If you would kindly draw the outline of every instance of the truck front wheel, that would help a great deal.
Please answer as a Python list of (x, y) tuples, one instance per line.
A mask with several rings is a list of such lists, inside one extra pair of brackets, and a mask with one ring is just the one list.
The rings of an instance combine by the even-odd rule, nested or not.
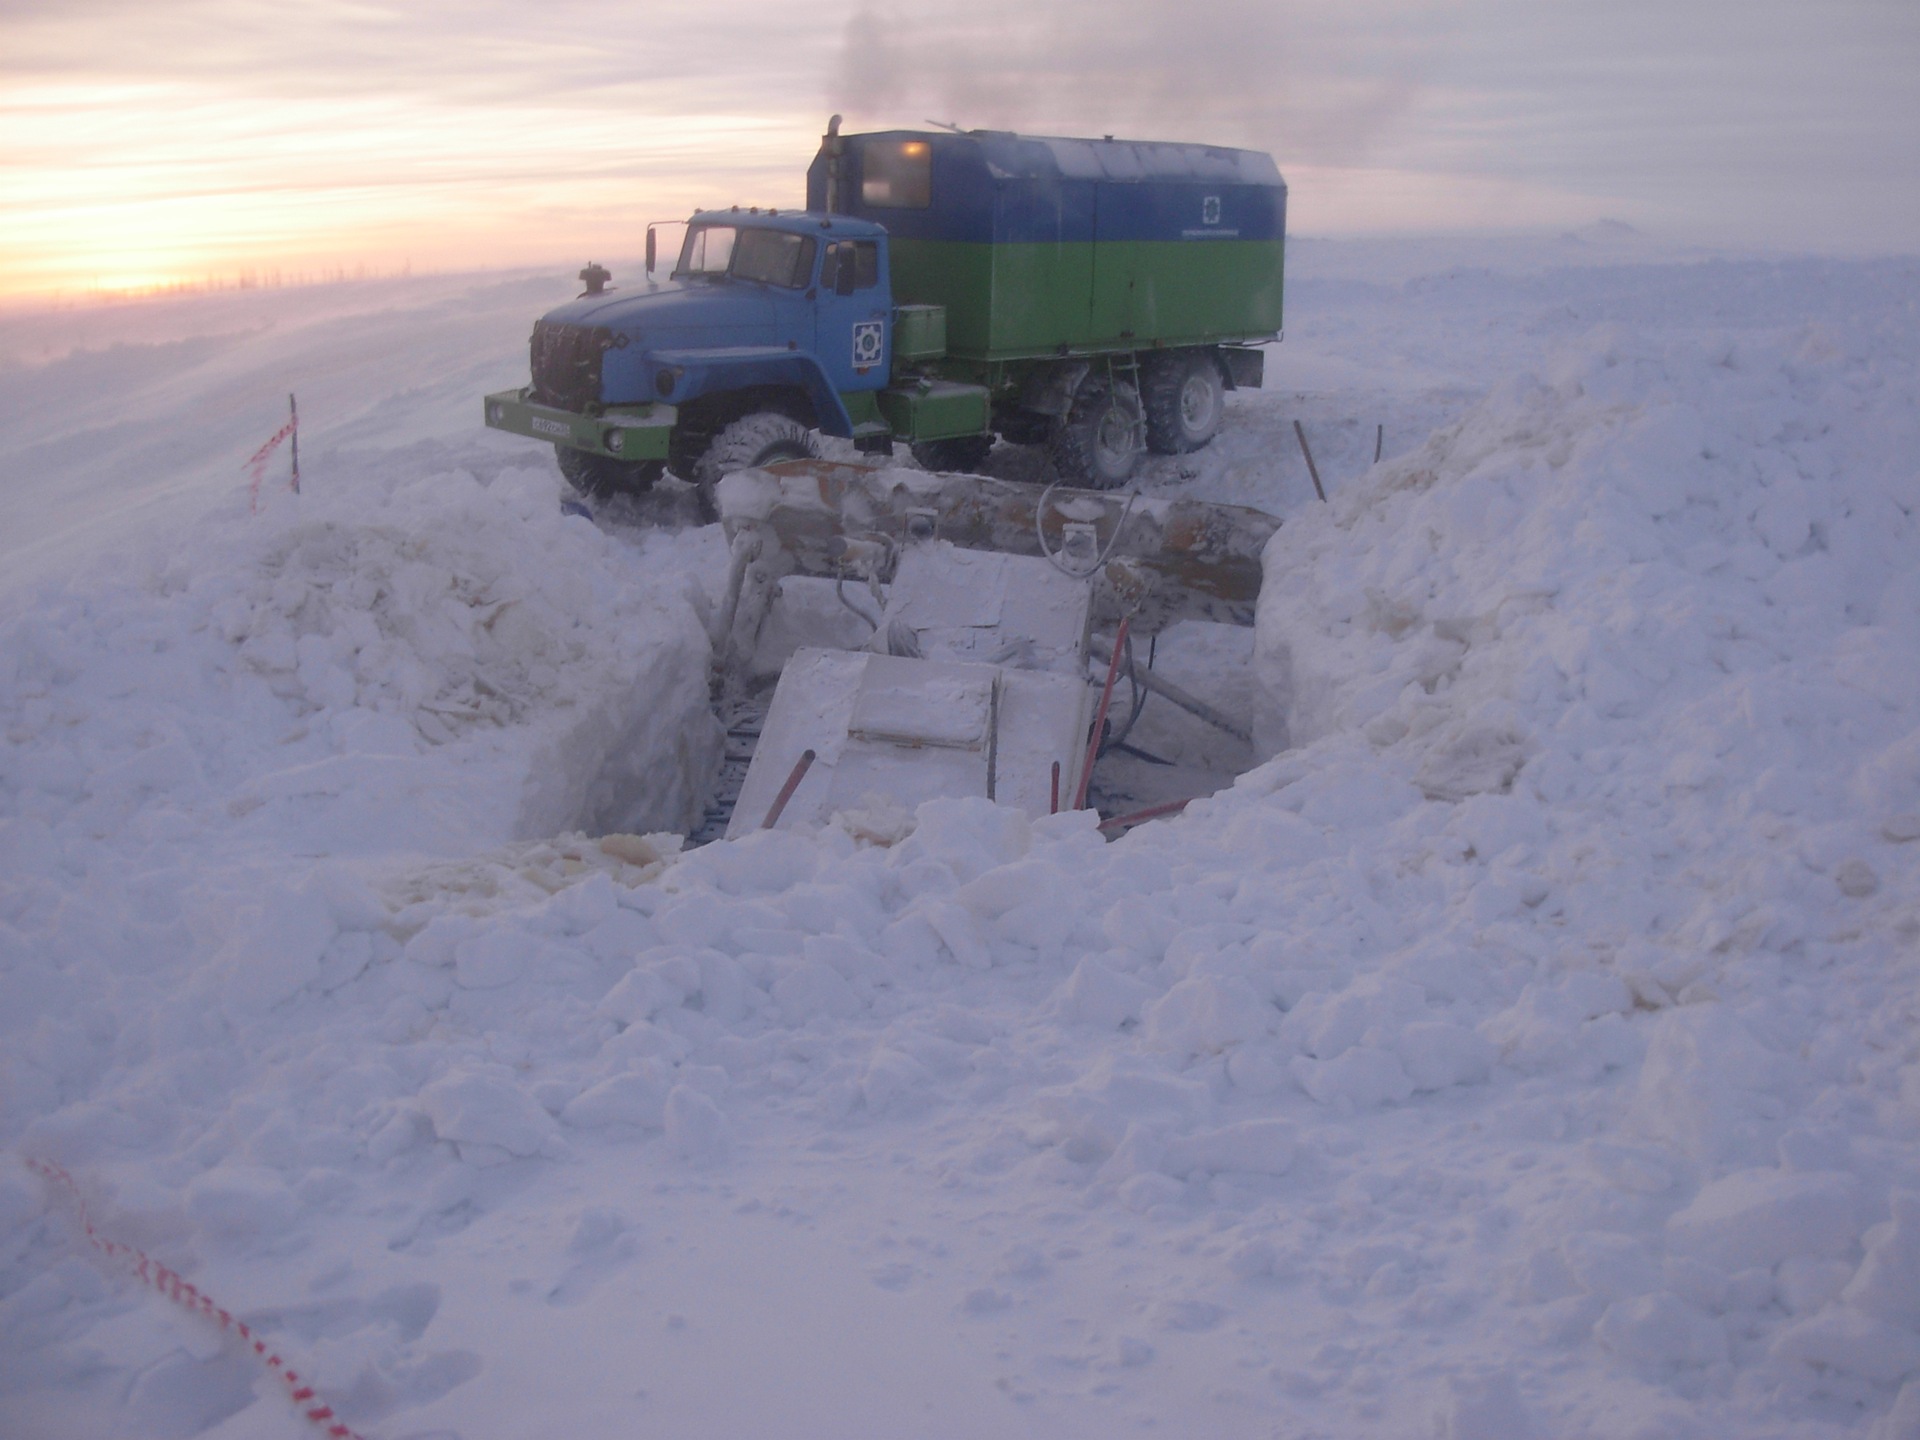
[(791, 416), (773, 411), (759, 411), (735, 419), (720, 430), (694, 466), (702, 516), (709, 522), (718, 518), (715, 488), (721, 478), (733, 472), (782, 460), (813, 458), (818, 454), (809, 427)]
[(563, 477), (577, 490), (590, 498), (604, 501), (620, 495), (636, 496), (646, 493), (663, 472), (665, 466), (659, 461), (630, 462), (556, 445), (556, 459)]
[(1052, 442), (1052, 458), (1063, 482), (1095, 489), (1113, 489), (1124, 485), (1133, 474), (1142, 453), (1141, 433), (1142, 419), (1139, 394), (1129, 385), (1090, 379), (1082, 385), (1067, 416), (1056, 427)]
[(1203, 350), (1158, 357), (1148, 366), (1142, 383), (1148, 447), (1160, 454), (1180, 454), (1195, 451), (1207, 444), (1219, 432), (1224, 416), (1224, 383), (1219, 367), (1211, 354)]

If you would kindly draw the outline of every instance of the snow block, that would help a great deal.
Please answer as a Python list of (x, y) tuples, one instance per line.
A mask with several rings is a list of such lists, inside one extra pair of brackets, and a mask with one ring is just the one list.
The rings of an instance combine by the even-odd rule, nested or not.
[(1595, 1335), (1604, 1346), (1625, 1361), (1650, 1369), (1697, 1368), (1727, 1360), (1728, 1342), (1725, 1326), (1671, 1292), (1660, 1291), (1611, 1304), (1595, 1326)]
[(1216, 1054), (1266, 1032), (1269, 1017), (1277, 1019), (1277, 1011), (1261, 1000), (1249, 982), (1239, 977), (1216, 978), (1203, 976), (1181, 981), (1144, 1011), (1147, 1040), (1156, 1046), (1188, 1055)]
[(271, 895), (259, 911), (222, 948), (225, 976), (222, 998), (230, 1013), (253, 1015), (285, 1002), (318, 977), (322, 959), (338, 931), (332, 909), (319, 888), (310, 885), (294, 892)]
[(1846, 1302), (1870, 1316), (1920, 1332), (1920, 1195), (1899, 1191), (1891, 1197), (1892, 1220), (1870, 1228), (1866, 1237), (1866, 1257), (1842, 1293)]
[(420, 1103), (438, 1138), (456, 1143), (463, 1159), (499, 1159), (498, 1151), (513, 1157), (556, 1156), (564, 1150), (564, 1141), (552, 1117), (502, 1070), (460, 1070), (436, 1080), (420, 1092)]
[(1441, 1021), (1419, 1021), (1406, 1026), (1395, 1039), (1395, 1049), (1416, 1090), (1431, 1091), (1484, 1080), (1490, 1072), (1494, 1056), (1493, 1046), (1473, 1029)]
[(1332, 1060), (1318, 1061), (1302, 1056), (1291, 1061), (1291, 1071), (1304, 1091), (1320, 1104), (1339, 1109), (1362, 1110), (1408, 1100), (1416, 1087), (1396, 1055), (1373, 1046), (1359, 1045), (1345, 1050)]
[(1435, 1417), (1437, 1440), (1534, 1440), (1538, 1433), (1522, 1401), (1510, 1372), (1502, 1371), (1484, 1375), (1448, 1377), (1448, 1398)]
[(1099, 958), (1090, 955), (1082, 958), (1057, 993), (1056, 1000), (1059, 1015), (1064, 1020), (1103, 1030), (1112, 1030), (1139, 1018), (1143, 1009), (1157, 994), (1153, 987), (1102, 962)]
[(658, 1059), (643, 1061), (635, 1070), (607, 1078), (586, 1089), (565, 1106), (560, 1117), (568, 1125), (581, 1128), (593, 1128), (617, 1125), (658, 1130), (664, 1126), (666, 1102), (672, 1087), (673, 1067)]
[(1851, 1176), (1837, 1172), (1785, 1172), (1777, 1170), (1748, 1170), (1726, 1176), (1704, 1187), (1689, 1205), (1667, 1221), (1667, 1240), (1672, 1251), (1730, 1274), (1756, 1267), (1771, 1267), (1794, 1256), (1837, 1258), (1850, 1253), (1856, 1236), (1854, 1220), (1855, 1184)]
[(1778, 1360), (1798, 1362), (1867, 1379), (1882, 1384), (1895, 1384), (1920, 1371), (1920, 1335), (1888, 1325), (1845, 1305), (1832, 1307), (1783, 1331), (1774, 1341), (1770, 1352)]
[(249, 1240), (284, 1234), (296, 1224), (304, 1206), (274, 1170), (258, 1166), (226, 1165), (199, 1176), (186, 1188), (185, 1210), (205, 1234), (225, 1240)]
[(666, 1139), (675, 1152), (684, 1158), (696, 1161), (716, 1161), (725, 1157), (730, 1147), (730, 1130), (725, 1116), (713, 1098), (683, 1083), (672, 1088), (666, 1099), (663, 1116)]
[(1254, 1119), (1167, 1140), (1162, 1153), (1160, 1168), (1170, 1175), (1190, 1178), (1196, 1174), (1239, 1172), (1275, 1176), (1287, 1173), (1293, 1165), (1297, 1147), (1297, 1132), (1291, 1124), (1277, 1119)]

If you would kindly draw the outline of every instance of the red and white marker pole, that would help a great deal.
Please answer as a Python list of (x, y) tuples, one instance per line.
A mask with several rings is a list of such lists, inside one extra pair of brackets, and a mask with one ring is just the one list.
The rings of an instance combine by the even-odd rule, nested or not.
[(259, 492), (266, 464), (274, 452), (284, 442), (292, 440), (290, 487), (295, 494), (300, 493), (300, 481), (298, 451), (298, 423), (297, 406), (294, 395), (289, 393), (290, 419), (253, 453), (244, 466), (250, 473), (250, 511), (257, 513)]

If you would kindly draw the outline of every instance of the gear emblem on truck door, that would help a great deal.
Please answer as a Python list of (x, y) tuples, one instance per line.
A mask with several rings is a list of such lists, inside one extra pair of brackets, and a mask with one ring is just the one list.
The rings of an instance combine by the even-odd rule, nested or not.
[(884, 321), (863, 321), (854, 323), (852, 330), (852, 363), (856, 368), (877, 365), (881, 361), (884, 343)]

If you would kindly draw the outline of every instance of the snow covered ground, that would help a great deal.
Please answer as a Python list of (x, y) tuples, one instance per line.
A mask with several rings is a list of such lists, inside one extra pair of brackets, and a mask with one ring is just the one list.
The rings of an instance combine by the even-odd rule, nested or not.
[[(1303, 241), (1293, 246), (1289, 335), (1215, 447), (1148, 467), (1150, 489), (1260, 505), (1280, 515), (1257, 633), (1169, 637), (1169, 673), (1252, 711), (1263, 748), (1230, 790), (1108, 845), (1076, 814), (1032, 824), (977, 801), (925, 806), (904, 836), (881, 815), (697, 849), (575, 835), (684, 828), (711, 751), (701, 614), (725, 551), (675, 487), (590, 521), (561, 515), (550, 458), (476, 425), (481, 392), (518, 382), (531, 318), (571, 288), (550, 276), (461, 277), (0, 316), (0, 1198), (0, 1434), (260, 1440), (307, 1433), (280, 1390), (214, 1329), (99, 1263), (29, 1156), (71, 1168), (102, 1230), (173, 1267), (270, 1337), (367, 1436), (910, 1436), (1917, 1437), (1920, 1420), (1920, 263), (1682, 256), (1610, 229), (1522, 244)], [(304, 495), (267, 485), (253, 514), (239, 464), (280, 421), (289, 389), (302, 399)], [(1304, 421), (1332, 501), (1316, 502), (1290, 424)]]

